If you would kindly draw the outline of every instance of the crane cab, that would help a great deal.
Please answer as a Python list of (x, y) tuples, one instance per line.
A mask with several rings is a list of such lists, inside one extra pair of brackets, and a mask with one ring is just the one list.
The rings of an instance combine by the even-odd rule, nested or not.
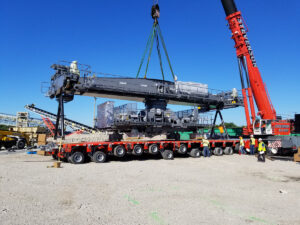
[(291, 125), (289, 121), (283, 120), (275, 120), (277, 121), (272, 120), (260, 119), (256, 119), (253, 124), (253, 131), (254, 135), (290, 135), (291, 133)]
[(272, 122), (272, 120), (258, 119), (256, 119), (253, 124), (253, 131), (254, 135), (273, 135)]

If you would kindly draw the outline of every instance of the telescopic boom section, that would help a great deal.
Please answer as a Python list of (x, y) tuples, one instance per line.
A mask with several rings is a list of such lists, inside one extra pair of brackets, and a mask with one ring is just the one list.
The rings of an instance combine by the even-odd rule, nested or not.
[[(236, 6), (234, 0), (221, 0), (224, 9), (226, 14), (230, 29), (232, 33), (232, 38), (235, 42), (236, 52), (240, 66), (239, 66), (243, 90), (248, 92), (248, 96), (250, 105), (252, 121), (252, 123), (255, 118), (255, 113), (254, 109), (252, 92), (258, 109), (258, 115), (263, 119), (276, 120), (276, 112), (272, 104), (267, 92), (266, 87), (262, 79), (255, 60), (252, 49), (247, 36), (246, 31), (240, 11), (238, 11)], [(244, 82), (243, 75), (245, 75), (248, 88), (245, 87)], [(244, 101), (246, 113), (248, 110), (248, 103)]]

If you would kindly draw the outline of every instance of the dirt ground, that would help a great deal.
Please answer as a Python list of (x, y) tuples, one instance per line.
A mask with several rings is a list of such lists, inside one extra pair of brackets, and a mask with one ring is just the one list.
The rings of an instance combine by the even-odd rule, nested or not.
[(171, 161), (163, 160), (158, 157), (137, 159), (133, 158), (122, 160), (115, 160), (102, 164), (89, 163), (81, 165), (63, 163), (63, 168), (58, 169), (46, 167), (53, 164), (51, 157), (24, 154), (25, 152), (8, 154), (1, 150), (0, 159), (0, 225), (23, 225), (91, 224), (130, 225), (138, 224), (142, 225), (193, 224), (233, 225), (252, 224), (275, 224), (300, 225), (300, 164), (289, 161), (271, 161), (267, 160), (265, 164), (257, 162), (256, 158), (252, 156), (241, 156), (237, 155), (205, 158), (176, 158)]

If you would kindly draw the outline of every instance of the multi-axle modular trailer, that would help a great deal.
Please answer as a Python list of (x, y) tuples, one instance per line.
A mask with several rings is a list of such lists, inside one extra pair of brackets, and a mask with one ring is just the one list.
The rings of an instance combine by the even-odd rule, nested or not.
[[(91, 160), (97, 163), (102, 163), (106, 161), (108, 156), (121, 158), (128, 154), (139, 156), (146, 154), (157, 155), (161, 154), (162, 158), (168, 160), (173, 159), (175, 154), (185, 155), (189, 155), (194, 158), (198, 158), (202, 155), (203, 145), (201, 140), (187, 140), (183, 141), (165, 140), (157, 140), (145, 141), (141, 140), (139, 141), (129, 141), (109, 142), (105, 141), (95, 142), (69, 143), (62, 144), (61, 146), (52, 150), (52, 155), (54, 159), (57, 159), (70, 162), (70, 163), (79, 164), (87, 162)], [(217, 156), (226, 155), (230, 155), (239, 150), (239, 139), (219, 139), (217, 140), (210, 140), (210, 154), (213, 154)], [(245, 147), (249, 148), (251, 142), (247, 139), (245, 142)]]

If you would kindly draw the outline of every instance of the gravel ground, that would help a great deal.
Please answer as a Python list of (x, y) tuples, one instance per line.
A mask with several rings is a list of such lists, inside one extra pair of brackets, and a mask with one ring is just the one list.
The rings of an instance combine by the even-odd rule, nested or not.
[(63, 162), (61, 169), (48, 168), (53, 162), (50, 157), (35, 155), (28, 155), (23, 152), (8, 154), (2, 151), (0, 155), (0, 225), (34, 224), (39, 225), (56, 224), (97, 224), (124, 225), (139, 224), (143, 225), (192, 224), (234, 225), (251, 224), (277, 224), (300, 225), (300, 165), (289, 161), (271, 161), (267, 160), (265, 164), (257, 162), (256, 157), (236, 155), (196, 159), (192, 158), (176, 158), (172, 161), (152, 158), (144, 159), (131, 158), (120, 161), (115, 160), (102, 164), (89, 163), (81, 165), (74, 165)]

